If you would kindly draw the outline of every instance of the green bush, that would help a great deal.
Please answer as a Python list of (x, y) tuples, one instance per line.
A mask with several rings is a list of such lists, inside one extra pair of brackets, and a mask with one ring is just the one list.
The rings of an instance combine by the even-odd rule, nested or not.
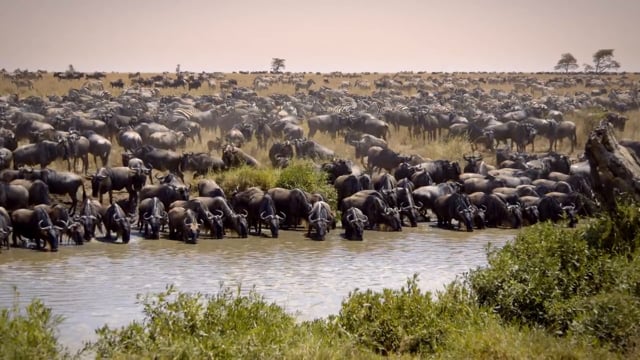
[(366, 347), (383, 355), (406, 352), (410, 353), (433, 352), (441, 342), (445, 332), (444, 324), (437, 311), (437, 304), (433, 301), (430, 292), (421, 292), (417, 285), (417, 276), (412, 279), (408, 280), (406, 285), (397, 290), (385, 289), (381, 292), (375, 292), (371, 290), (361, 291), (357, 289), (349, 293), (347, 299), (343, 301), (337, 320), (341, 328)]
[(250, 187), (256, 186), (266, 191), (274, 186), (279, 176), (279, 169), (273, 169), (255, 168), (248, 166), (244, 166), (239, 168), (234, 169), (224, 172), (216, 177), (216, 181), (228, 196), (232, 194), (236, 191), (242, 191)]
[(70, 358), (69, 354), (58, 342), (56, 333), (57, 327), (63, 320), (61, 316), (53, 314), (50, 308), (46, 307), (40, 300), (34, 298), (22, 313), (18, 304), (18, 295), (16, 291), (16, 300), (11, 308), (0, 309), (0, 359), (49, 359)]
[(337, 194), (335, 188), (331, 185), (327, 183), (327, 174), (318, 168), (312, 161), (296, 160), (291, 163), (287, 168), (282, 169), (276, 182), (276, 186), (289, 189), (298, 188), (309, 193), (319, 193), (331, 207), (332, 209), (336, 209), (337, 203)]
[(571, 325), (571, 332), (575, 335), (585, 336), (589, 339), (593, 339), (596, 344), (601, 344), (617, 352), (624, 352), (637, 346), (640, 339), (640, 299), (625, 293), (616, 292), (612, 293), (604, 293), (590, 298), (585, 301), (581, 310), (575, 320)]
[(592, 223), (585, 233), (585, 237), (590, 247), (610, 253), (615, 254), (625, 255), (633, 253), (638, 246), (640, 239), (640, 208), (635, 204), (618, 197), (616, 207), (611, 214), (606, 214), (602, 216), (596, 221)]
[(152, 296), (142, 297), (145, 318), (141, 323), (134, 321), (129, 325), (119, 329), (110, 329), (107, 325), (97, 330), (99, 340), (86, 346), (86, 350), (95, 351), (98, 356), (107, 358), (135, 356), (152, 357), (161, 353), (163, 358), (210, 358), (225, 359), (248, 358), (253, 359), (281, 357), (285, 351), (296, 338), (294, 331), (294, 318), (277, 305), (268, 303), (253, 291), (243, 296), (238, 288), (235, 292), (228, 288), (224, 288), (216, 295), (206, 296), (199, 293), (191, 294), (177, 292), (171, 285), (165, 292)]
[(595, 339), (606, 347), (610, 346), (615, 352), (623, 352), (636, 347), (635, 339), (640, 335), (637, 326), (640, 296), (640, 268), (635, 243), (640, 225), (637, 206), (621, 204), (614, 214), (594, 220), (585, 227), (577, 230), (562, 229), (550, 224), (540, 224), (524, 230), (513, 241), (499, 250), (488, 252), (489, 267), (471, 271), (467, 278), (469, 286), (477, 298), (479, 306), (487, 306), (507, 322), (531, 327), (542, 326), (552, 334), (559, 335), (573, 334), (580, 338)]

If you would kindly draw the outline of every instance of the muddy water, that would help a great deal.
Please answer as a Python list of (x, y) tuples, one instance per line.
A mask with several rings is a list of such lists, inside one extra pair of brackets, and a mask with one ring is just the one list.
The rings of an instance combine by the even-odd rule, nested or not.
[(136, 304), (136, 294), (163, 291), (168, 283), (183, 291), (216, 292), (222, 283), (228, 286), (241, 285), (245, 291), (253, 287), (268, 300), (274, 301), (305, 321), (338, 312), (342, 300), (356, 287), (379, 290), (385, 287), (398, 288), (414, 273), (418, 273), (422, 290), (440, 290), (444, 284), (470, 269), (486, 264), (485, 248), (488, 243), (500, 247), (514, 236), (515, 232), (504, 230), (484, 230), (471, 233), (440, 230), (421, 223), (418, 228), (404, 228), (402, 232), (366, 232), (364, 242), (345, 241), (340, 236), (340, 229), (333, 230), (325, 242), (306, 240), (303, 231), (281, 231), (280, 239), (262, 238), (251, 236), (247, 239), (232, 238), (221, 240), (204, 239), (195, 246), (169, 240), (146, 240), (134, 237), (128, 245), (99, 242), (95, 241), (79, 247), (65, 246), (57, 253), (46, 253), (23, 249), (11, 249), (0, 253), (0, 307), (10, 306), (15, 299), (13, 285), (18, 288), (20, 303), (25, 304), (35, 297), (40, 298), (57, 313), (65, 316), (60, 335), (61, 342), (72, 349), (80, 348), (83, 341), (94, 338), (94, 329), (104, 324), (119, 326), (142, 317), (140, 305)]

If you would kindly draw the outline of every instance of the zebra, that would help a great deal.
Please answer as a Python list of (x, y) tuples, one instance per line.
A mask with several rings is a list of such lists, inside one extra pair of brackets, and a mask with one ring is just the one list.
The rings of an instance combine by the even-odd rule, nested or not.
[(184, 132), (186, 136), (192, 138), (197, 137), (199, 142), (202, 143), (201, 132), (201, 127), (199, 123), (191, 120), (192, 116), (198, 112), (195, 108), (177, 107), (169, 114), (168, 121), (172, 126), (172, 130)]
[(295, 83), (295, 92), (299, 92), (297, 91), (301, 89), (306, 89), (307, 91), (310, 89), (311, 85), (315, 84), (315, 81), (312, 79), (308, 79), (307, 82), (304, 82), (300, 81)]

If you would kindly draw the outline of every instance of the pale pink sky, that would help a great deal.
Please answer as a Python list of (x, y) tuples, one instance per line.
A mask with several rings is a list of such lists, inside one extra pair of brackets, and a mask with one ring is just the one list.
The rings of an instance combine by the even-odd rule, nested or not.
[(183, 70), (204, 71), (268, 70), (273, 57), (286, 58), (286, 71), (373, 71), (388, 72), (405, 70), (446, 71), (551, 71), (562, 53), (571, 51), (580, 64), (591, 63), (591, 55), (600, 48), (613, 48), (615, 57), (626, 71), (640, 71), (640, 1), (636, 0), (365, 0), (235, 0), (231, 1), (167, 0), (0, 0), (0, 68), (65, 70), (70, 63), (79, 71), (173, 71), (179, 62)]

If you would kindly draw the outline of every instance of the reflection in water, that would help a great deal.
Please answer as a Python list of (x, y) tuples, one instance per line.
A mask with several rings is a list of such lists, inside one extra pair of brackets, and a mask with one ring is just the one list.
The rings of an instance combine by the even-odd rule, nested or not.
[(60, 335), (61, 342), (73, 349), (80, 348), (82, 341), (94, 338), (94, 329), (106, 323), (112, 326), (120, 326), (142, 317), (141, 306), (136, 304), (136, 295), (164, 290), (167, 284), (175, 284), (180, 291), (215, 293), (222, 286), (241, 286), (246, 291), (253, 287), (268, 300), (274, 301), (304, 321), (337, 313), (342, 300), (355, 288), (400, 288), (413, 273), (419, 273), (420, 287), (424, 290), (440, 290), (443, 285), (469, 269), (486, 264), (485, 248), (488, 242), (500, 247), (515, 234), (511, 230), (485, 230), (471, 233), (439, 230), (422, 224), (417, 228), (403, 228), (403, 232), (366, 232), (364, 242), (354, 242), (341, 239), (339, 229), (332, 231), (323, 243), (306, 239), (301, 231), (282, 231), (279, 239), (251, 237), (247, 239), (202, 240), (198, 245), (187, 245), (176, 241), (132, 239), (128, 245), (94, 242), (78, 247), (63, 247), (58, 254), (19, 249), (11, 249), (0, 254), (0, 307), (10, 306), (14, 298), (12, 286), (17, 286), (22, 304), (26, 304), (34, 297), (40, 298), (58, 314), (65, 316)]

